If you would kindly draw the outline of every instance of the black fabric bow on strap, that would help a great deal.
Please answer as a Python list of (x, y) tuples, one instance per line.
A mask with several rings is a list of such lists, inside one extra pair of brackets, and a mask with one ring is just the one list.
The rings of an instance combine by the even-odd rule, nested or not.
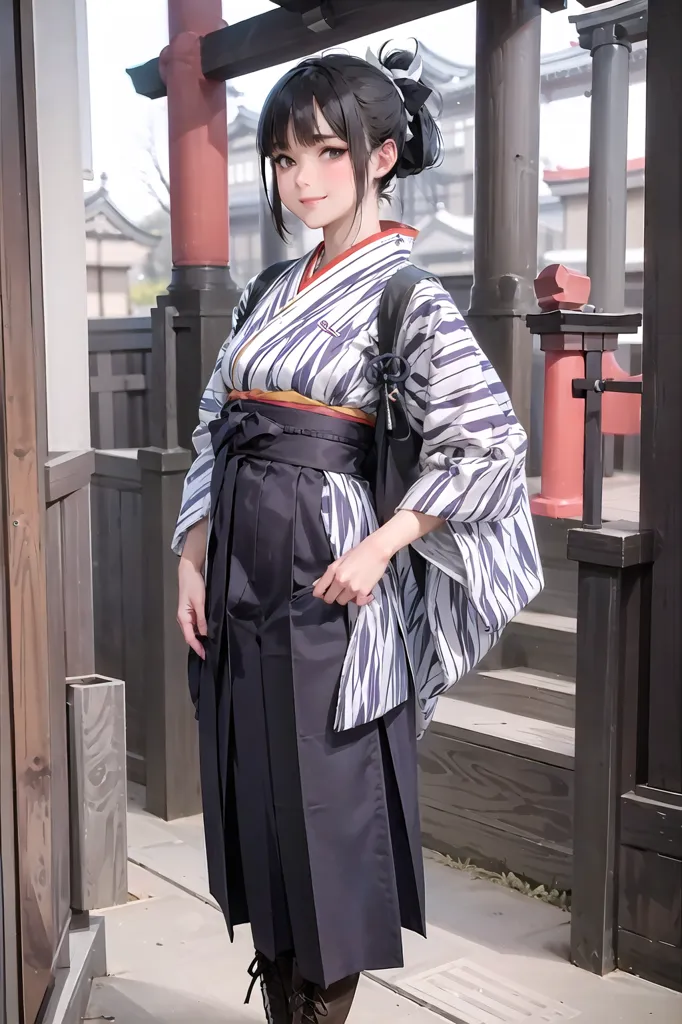
[(385, 428), (395, 440), (406, 440), (411, 433), (403, 396), (405, 382), (410, 372), (409, 365), (404, 358), (393, 353), (386, 353), (375, 357), (370, 361), (365, 371), (365, 377), (372, 386), (380, 389), (382, 408), (385, 419)]

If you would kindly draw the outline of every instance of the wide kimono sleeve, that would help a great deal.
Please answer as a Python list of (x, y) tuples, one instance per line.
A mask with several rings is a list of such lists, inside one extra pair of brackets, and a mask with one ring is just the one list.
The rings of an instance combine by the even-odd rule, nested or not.
[(403, 559), (403, 600), (413, 645), (423, 725), (433, 713), (436, 696), (470, 670), (497, 640), (506, 625), (542, 588), (542, 574), (529, 505), (525, 467), (527, 437), (515, 414), (505, 388), (450, 297), (437, 282), (427, 280), (416, 288), (407, 310), (399, 349), (411, 368), (404, 395), (410, 422), (423, 438), (418, 477), (398, 506), (443, 519), (442, 526), (413, 544), (426, 563), (426, 590), (418, 595), (407, 559)]
[(187, 533), (192, 526), (210, 514), (210, 491), (214, 457), (209, 428), (209, 423), (219, 417), (227, 398), (227, 390), (222, 371), (223, 358), (227, 347), (232, 339), (238, 320), (245, 310), (253, 283), (253, 278), (244, 290), (232, 316), (232, 331), (221, 348), (211, 377), (202, 396), (199, 409), (199, 423), (193, 434), (192, 439), (197, 455), (185, 479), (181, 506), (172, 543), (173, 551), (178, 555), (182, 553)]

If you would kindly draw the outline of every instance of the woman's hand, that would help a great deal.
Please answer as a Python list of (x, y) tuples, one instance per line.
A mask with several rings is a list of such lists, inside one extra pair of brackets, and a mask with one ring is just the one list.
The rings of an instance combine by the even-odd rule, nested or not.
[(317, 582), (313, 591), (314, 596), (322, 599), (329, 604), (336, 602), (342, 605), (354, 602), (360, 607), (374, 600), (372, 591), (384, 574), (391, 556), (389, 552), (385, 550), (377, 533), (366, 538), (356, 547), (330, 565), (324, 574)]
[(392, 557), (405, 546), (441, 527), (445, 521), (439, 518), (402, 508), (388, 522), (371, 534), (352, 550), (330, 565), (324, 575), (317, 581), (312, 594), (330, 604), (336, 601), (344, 606), (353, 600), (359, 607), (373, 601), (372, 590), (383, 576)]
[(207, 521), (202, 519), (188, 534), (178, 568), (178, 588), (179, 592), (177, 620), (186, 642), (201, 658), (205, 660), (205, 650), (197, 635), (206, 637), (207, 629), (205, 613), (205, 584), (202, 571), (204, 555), (206, 549)]

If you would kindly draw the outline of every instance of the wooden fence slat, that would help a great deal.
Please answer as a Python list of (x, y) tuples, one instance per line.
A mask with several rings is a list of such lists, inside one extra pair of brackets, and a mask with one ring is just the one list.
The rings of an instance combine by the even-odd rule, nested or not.
[[(116, 447), (114, 424), (114, 411), (113, 394), (110, 390), (99, 394), (97, 406), (97, 416), (99, 427), (99, 447), (110, 449)], [(100, 353), (97, 357), (97, 377), (106, 379), (110, 379), (113, 375), (112, 362), (112, 353)]]
[(99, 449), (120, 449), (147, 446), (150, 442), (149, 413), (151, 353), (151, 318), (94, 319), (89, 322), (90, 390), (92, 437), (94, 446)]
[(127, 748), (128, 752), (128, 774), (132, 781), (144, 784), (146, 777), (144, 764), (145, 752), (144, 636), (143, 629), (144, 622), (142, 564), (142, 537), (141, 494), (123, 490), (120, 494), (121, 507), (122, 577), (121, 585), (122, 599), (122, 623), (124, 646), (124, 663), (122, 667), (126, 685), (126, 717), (128, 728)]

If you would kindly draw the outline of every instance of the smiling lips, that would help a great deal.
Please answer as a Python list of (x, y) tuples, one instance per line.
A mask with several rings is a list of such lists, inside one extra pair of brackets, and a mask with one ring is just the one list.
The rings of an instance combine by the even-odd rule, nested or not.
[(315, 203), (320, 202), (327, 197), (315, 197), (313, 198), (300, 199), (300, 202), (304, 205), (311, 205)]

